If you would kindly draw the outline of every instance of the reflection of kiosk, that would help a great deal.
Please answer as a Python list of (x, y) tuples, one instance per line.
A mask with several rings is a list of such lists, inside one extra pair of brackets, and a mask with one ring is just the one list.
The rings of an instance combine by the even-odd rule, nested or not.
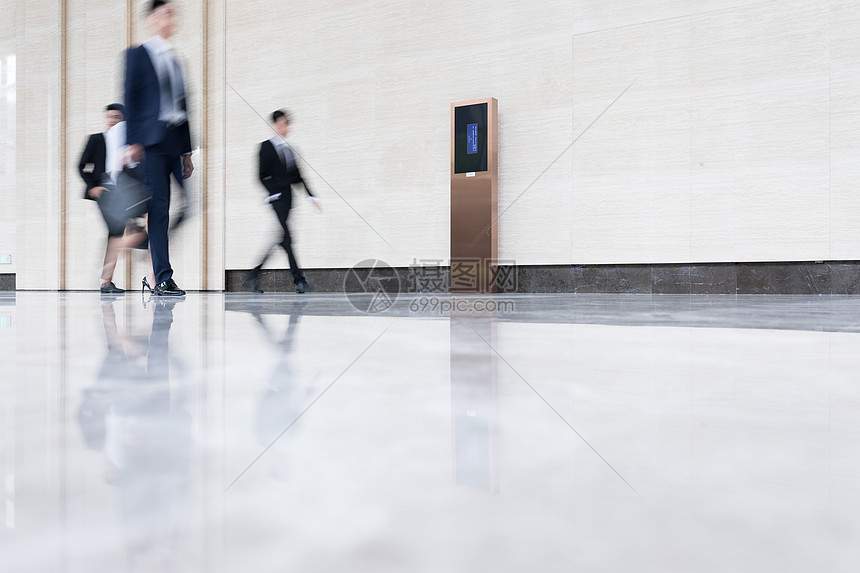
[(497, 201), (498, 157), (497, 100), (491, 98), (451, 104), (451, 261), (450, 291), (455, 292), (496, 292), (496, 284), (493, 271), (497, 258)]
[[(498, 382), (496, 356), (492, 348), (483, 342), (481, 338), (494, 345), (496, 329), (495, 320), (474, 320), (452, 313), (450, 320), (450, 355), (451, 405), (453, 432), (454, 476), (456, 484), (497, 493), (499, 489)], [(462, 351), (465, 341), (477, 343), (478, 350)]]

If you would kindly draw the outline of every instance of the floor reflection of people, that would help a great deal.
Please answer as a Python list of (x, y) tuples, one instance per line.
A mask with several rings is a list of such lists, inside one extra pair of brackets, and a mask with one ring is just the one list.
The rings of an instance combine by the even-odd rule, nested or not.
[(140, 559), (166, 566), (170, 564), (169, 558), (189, 515), (188, 488), (191, 445), (191, 418), (185, 406), (181, 387), (171, 392), (170, 375), (169, 333), (173, 320), (173, 301), (162, 299), (148, 305), (152, 313), (149, 337), (127, 337), (119, 334), (112, 302), (102, 302), (103, 321), (108, 352), (96, 383), (84, 392), (84, 400), (78, 411), (78, 420), (88, 448), (103, 452), (103, 478), (106, 483), (117, 488), (117, 499), (126, 550), (133, 561)]
[(310, 393), (310, 387), (304, 384), (294, 370), (292, 362), (292, 352), (298, 326), (301, 316), (299, 312), (294, 312), (289, 315), (289, 321), (286, 332), (282, 336), (277, 334), (260, 313), (252, 313), (269, 341), (277, 351), (277, 362), (267, 379), (257, 407), (257, 412), (255, 433), (260, 444), (265, 447), (271, 447), (274, 451), (271, 457), (270, 474), (275, 479), (285, 479), (288, 467), (288, 457), (286, 451), (288, 441), (281, 435), (289, 428), (288, 433), (297, 431), (295, 426), (291, 427), (301, 414), (308, 401)]

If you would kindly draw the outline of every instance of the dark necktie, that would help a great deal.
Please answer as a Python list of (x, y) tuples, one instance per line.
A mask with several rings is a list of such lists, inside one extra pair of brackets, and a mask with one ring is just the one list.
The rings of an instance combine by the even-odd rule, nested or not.
[[(171, 74), (170, 70), (166, 68), (168, 68), (170, 64), (168, 64), (165, 68), (163, 72), (163, 78), (164, 80), (162, 89), (163, 93), (162, 97), (162, 101), (173, 101), (173, 94)], [(165, 57), (165, 62), (169, 62), (169, 59)]]
[(183, 80), (179, 66), (171, 49), (166, 51), (163, 55), (164, 70), (163, 71), (162, 102), (166, 103), (171, 107), (169, 108), (173, 113), (184, 111), (182, 101), (184, 97)]
[(281, 159), (282, 165), (288, 170), (290, 169), (294, 160), (293, 159), (292, 154), (289, 148), (286, 144), (282, 143), (278, 147), (278, 152)]

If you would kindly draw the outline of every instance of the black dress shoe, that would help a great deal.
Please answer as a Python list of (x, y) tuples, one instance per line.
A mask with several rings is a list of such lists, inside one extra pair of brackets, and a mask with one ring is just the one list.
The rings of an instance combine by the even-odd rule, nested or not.
[(112, 281), (108, 283), (101, 285), (100, 290), (100, 294), (120, 294), (125, 292), (124, 289), (118, 288)]
[(306, 279), (300, 279), (296, 284), (296, 293), (301, 294), (313, 291), (313, 288), (309, 284)]
[(252, 292), (259, 293), (263, 293), (260, 287), (259, 282), (259, 274), (262, 267), (258, 266), (253, 269), (247, 273), (242, 282), (242, 286), (245, 287), (247, 286)]
[(185, 206), (183, 206), (180, 210), (177, 216), (174, 218), (169, 227), (169, 231), (173, 232), (181, 226), (185, 222), (189, 215)]
[(185, 291), (181, 290), (171, 278), (156, 285), (152, 292), (153, 295), (158, 296), (173, 296), (177, 297), (186, 295)]

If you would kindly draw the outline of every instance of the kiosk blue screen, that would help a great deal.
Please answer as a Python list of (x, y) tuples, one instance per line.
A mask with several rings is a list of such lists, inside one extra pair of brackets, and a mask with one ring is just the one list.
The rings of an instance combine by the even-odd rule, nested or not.
[(467, 154), (476, 154), (478, 149), (478, 129), (477, 131), (478, 123), (471, 123), (467, 125)]

